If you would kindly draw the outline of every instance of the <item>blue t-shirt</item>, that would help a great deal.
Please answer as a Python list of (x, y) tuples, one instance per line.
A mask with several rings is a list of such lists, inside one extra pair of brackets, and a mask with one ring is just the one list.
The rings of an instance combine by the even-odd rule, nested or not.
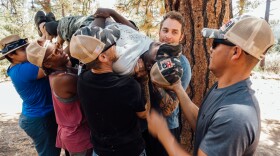
[(10, 77), (15, 88), (17, 92), (20, 96), (23, 101), (22, 106), (22, 114), (28, 117), (42, 117), (49, 113), (49, 112), (53, 111), (53, 106), (51, 92), (48, 78), (47, 77), (39, 79), (37, 79), (38, 72), (40, 68), (28, 62), (24, 62), (19, 64), (18, 64), (8, 69), (7, 73)]
[(254, 155), (259, 141), (261, 126), (259, 105), (257, 100), (254, 95), (254, 92), (251, 88), (251, 83), (250, 78), (242, 81), (225, 88), (217, 88), (217, 82), (211, 89), (200, 107), (195, 134), (194, 155), (197, 155), (198, 149), (200, 149), (205, 153), (210, 156), (220, 155), (233, 156), (239, 155), (248, 156)]

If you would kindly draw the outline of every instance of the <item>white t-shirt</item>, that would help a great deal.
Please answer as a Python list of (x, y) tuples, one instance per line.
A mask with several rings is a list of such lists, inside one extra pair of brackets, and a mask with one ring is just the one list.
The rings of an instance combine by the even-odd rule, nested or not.
[(153, 40), (130, 27), (119, 23), (115, 23), (109, 22), (106, 21), (106, 27), (110, 25), (116, 25), (120, 31), (120, 38), (117, 40), (116, 45), (116, 50), (118, 59), (113, 65), (113, 71), (121, 75), (130, 75), (134, 74), (134, 68), (140, 56), (149, 49), (150, 44), (154, 41)]

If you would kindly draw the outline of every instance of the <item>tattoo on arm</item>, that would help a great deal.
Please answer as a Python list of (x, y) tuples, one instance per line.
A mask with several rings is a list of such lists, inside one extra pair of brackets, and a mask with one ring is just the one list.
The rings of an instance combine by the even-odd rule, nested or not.
[(146, 104), (145, 105), (146, 110), (149, 111), (151, 106), (150, 105), (150, 94), (149, 92), (148, 79), (149, 81), (148, 77), (144, 79), (140, 80), (142, 81), (138, 81), (140, 84), (141, 88), (141, 92), (143, 95), (143, 97), (145, 97)]
[(168, 116), (172, 114), (172, 113), (177, 107), (179, 103), (179, 102), (178, 98), (177, 98), (175, 93), (172, 91), (164, 90), (163, 88), (155, 87), (156, 91), (157, 90), (159, 97), (160, 106), (162, 113), (164, 116)]

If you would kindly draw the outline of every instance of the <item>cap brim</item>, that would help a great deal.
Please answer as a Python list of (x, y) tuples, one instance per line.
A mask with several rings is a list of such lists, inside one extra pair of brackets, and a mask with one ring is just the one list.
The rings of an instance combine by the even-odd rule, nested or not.
[(161, 73), (161, 72), (158, 66), (158, 65), (157, 61), (152, 67), (150, 71), (150, 78), (153, 83), (155, 83), (160, 86), (169, 86), (171, 85), (164, 77)]
[(6, 57), (5, 56), (14, 51), (24, 46), (30, 44), (28, 43), (25, 44), (20, 46), (7, 52), (3, 55), (0, 57), (0, 60), (2, 60)]
[(203, 28), (201, 32), (203, 37), (207, 38), (220, 39), (225, 39), (224, 35), (221, 30), (216, 29), (204, 28)]

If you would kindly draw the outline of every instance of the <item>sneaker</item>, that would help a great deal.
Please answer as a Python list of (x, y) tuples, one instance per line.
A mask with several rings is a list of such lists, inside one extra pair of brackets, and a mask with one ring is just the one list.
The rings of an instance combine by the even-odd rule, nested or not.
[(55, 15), (51, 12), (50, 12), (46, 14), (46, 21), (48, 22), (55, 21), (56, 20)]
[(42, 32), (40, 31), (39, 26), (42, 22), (46, 22), (46, 17), (44, 12), (43, 11), (39, 11), (35, 14), (34, 21), (38, 31), (39, 36), (42, 36)]

